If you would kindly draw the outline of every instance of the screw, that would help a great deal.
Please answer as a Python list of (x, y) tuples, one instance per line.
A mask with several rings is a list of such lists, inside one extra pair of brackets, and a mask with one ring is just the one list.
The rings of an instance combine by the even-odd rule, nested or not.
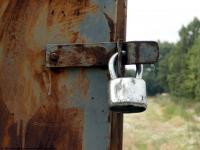
[(57, 62), (59, 58), (59, 55), (57, 53), (53, 52), (50, 54), (50, 60), (54, 62)]

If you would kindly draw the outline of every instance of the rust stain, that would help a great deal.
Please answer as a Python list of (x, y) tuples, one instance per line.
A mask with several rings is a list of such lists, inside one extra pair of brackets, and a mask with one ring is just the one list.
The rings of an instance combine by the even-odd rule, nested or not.
[[(111, 137), (109, 150), (122, 150), (123, 132), (123, 114), (119, 113), (110, 113), (111, 117)], [(116, 30), (115, 33), (116, 31), (115, 38), (114, 36), (115, 41), (120, 40), (125, 40), (126, 38), (126, 15), (127, 7), (126, 9), (127, 1), (128, 0), (118, 0), (117, 8), (118, 12), (117, 10)]]
[[(87, 13), (96, 11), (97, 7), (88, 0), (78, 0), (80, 1), (64, 0), (45, 1), (25, 0), (2, 0), (0, 4), (0, 66), (1, 70), (0, 75), (0, 112), (2, 112), (0, 115), (0, 147), (22, 148), (29, 147), (35, 148), (39, 147), (42, 149), (46, 147), (52, 147), (60, 149), (68, 149), (69, 147), (73, 149), (82, 149), (83, 137), (83, 111), (75, 108), (70, 108), (70, 102), (65, 104), (69, 107), (64, 109), (57, 104), (66, 99), (66, 95), (58, 94), (66, 91), (59, 91), (60, 78), (65, 78), (67, 73), (63, 71), (57, 72), (45, 69), (44, 54), (44, 48), (48, 42), (73, 42), (82, 41), (82, 37), (78, 33), (77, 28)], [(81, 96), (87, 96), (88, 80), (80, 76), (85, 73), (83, 70), (75, 83), (82, 93)], [(78, 80), (83, 83), (78, 84)]]
[[(94, 11), (96, 6), (91, 4), (90, 1), (91, 0), (78, 0), (80, 1), (74, 0), (75, 1), (69, 0), (63, 0), (59, 1), (51, 1), (51, 3), (49, 3), (49, 10), (48, 21), (48, 25), (52, 25), (53, 22), (63, 22), (64, 17), (67, 20), (65, 21), (70, 21), (69, 24), (74, 23), (74, 20), (77, 21), (81, 19), (82, 19), (85, 14), (86, 13), (90, 11)], [(56, 20), (58, 21), (55, 21)]]
[(9, 146), (11, 138), (10, 139), (9, 133), (9, 129), (10, 127), (13, 123), (13, 118), (9, 118), (9, 119), (6, 123), (5, 130), (4, 128), (4, 133), (2, 141), (2, 147), (6, 147)]
[(58, 46), (58, 49), (53, 52), (54, 53), (59, 56), (60, 60), (59, 58), (56, 62), (49, 59), (49, 64), (55, 66), (60, 66), (64, 67), (69, 66), (69, 67), (76, 66), (106, 66), (109, 59), (112, 55), (114, 53), (114, 49), (109, 51), (106, 50), (106, 48), (98, 46), (85, 47), (84, 45), (77, 45), (72, 48), (73, 49), (67, 50), (65, 50), (62, 46)]
[(4, 0), (5, 1), (1, 0), (0, 3), (0, 19), (2, 15), (7, 7), (7, 6), (9, 2), (9, 0), (6, 1)]
[(82, 145), (83, 137), (82, 135), (83, 131), (83, 113), (81, 110), (73, 108), (64, 110), (59, 109), (58, 106), (54, 105), (50, 105), (46, 106), (42, 106), (38, 111), (32, 118), (30, 121), (27, 130), (30, 131), (26, 133), (26, 146), (29, 147), (33, 147), (33, 146), (41, 148), (49, 148), (64, 149), (68, 149), (69, 147), (75, 149), (82, 149)]
[[(62, 40), (64, 36), (66, 39), (66, 35), (68, 35), (68, 37), (67, 41), (70, 41), (74, 35), (75, 32), (80, 32), (76, 29), (79, 28), (81, 21), (83, 21), (84, 20), (87, 13), (93, 13), (97, 10), (97, 6), (93, 4), (92, 4), (90, 0), (74, 0), (76, 1), (68, 0), (62, 0), (60, 1), (56, 0), (58, 1), (53, 1), (49, 4), (48, 9), (47, 23), (48, 27), (47, 29), (49, 33), (50, 37), (54, 38), (58, 38), (55, 40), (61, 42), (67, 42)], [(55, 31), (58, 30), (62, 32), (60, 32), (55, 34)]]
[(74, 32), (72, 35), (71, 39), (70, 40), (71, 43), (75, 43), (77, 40), (79, 36), (79, 32)]
[(81, 69), (78, 75), (76, 76), (78, 76), (76, 82), (77, 89), (79, 89), (81, 95), (80, 96), (80, 97), (87, 98), (88, 98), (88, 92), (89, 86), (89, 82), (87, 78), (86, 70), (82, 69)]
[[(83, 136), (84, 114), (83, 110), (71, 107), (70, 99), (66, 98), (66, 95), (59, 93), (65, 93), (65, 89), (60, 88), (61, 81), (64, 81), (63, 86), (66, 84), (67, 94), (77, 92), (72, 90), (76, 87), (80, 95), (87, 98), (89, 85), (86, 72), (83, 68), (77, 75), (72, 87), (68, 87), (66, 80), (68, 72), (61, 70), (49, 70), (45, 69), (44, 54), (44, 50), (47, 43), (55, 43), (78, 42), (83, 43), (88, 40), (83, 38), (78, 32), (80, 24), (88, 13), (95, 13), (98, 7), (90, 2), (92, 0), (45, 0), (41, 1), (29, 0), (0, 0), (0, 59), (0, 113), (0, 148), (10, 148), (21, 149), (25, 148), (40, 149), (50, 148), (53, 149), (72, 149), (76, 150), (83, 149)], [(106, 14), (111, 33), (110, 40), (114, 40), (114, 29), (112, 20)], [(64, 101), (67, 107), (61, 107), (59, 104), (60, 101)], [(90, 61), (96, 61), (92, 55), (88, 57)], [(120, 137), (120, 132), (117, 132), (116, 137)], [(114, 128), (119, 126), (113, 125)], [(119, 119), (113, 117), (113, 119)], [(116, 131), (113, 129), (113, 133)]]
[[(72, 96), (75, 92), (80, 98), (84, 99), (89, 100), (89, 92), (88, 94), (89, 86), (89, 79), (87, 77), (87, 73), (85, 69), (80, 69), (73, 77), (74, 79), (70, 79), (71, 80), (70, 83), (69, 82), (67, 86), (65, 82), (69, 78), (68, 75), (64, 77), (62, 76), (61, 75), (57, 81), (59, 84), (57, 90), (58, 88), (57, 94), (59, 91), (59, 97), (63, 97), (64, 98), (60, 99), (59, 104), (61, 108), (65, 108), (74, 103), (68, 99), (68, 97)], [(67, 97), (66, 97), (67, 94), (69, 96)], [(72, 78), (72, 77), (71, 75), (70, 78)]]
[(89, 63), (97, 64), (97, 66), (100, 65), (104, 65), (104, 62), (108, 62), (109, 58), (111, 57), (113, 53), (112, 51), (108, 52), (106, 50), (104, 47), (100, 47), (96, 46), (94, 47), (88, 47), (84, 48), (86, 49), (86, 59), (91, 60)]
[(108, 14), (104, 13), (106, 19), (107, 19), (110, 30), (110, 41), (113, 42), (114, 41), (115, 31), (115, 25), (113, 20)]
[(126, 38), (126, 27), (127, 11), (127, 0), (119, 0), (117, 6), (117, 15), (116, 26), (115, 24), (116, 28), (116, 32), (115, 30), (116, 33), (114, 39), (115, 37), (115, 41), (119, 40), (117, 39), (121, 40), (125, 40)]

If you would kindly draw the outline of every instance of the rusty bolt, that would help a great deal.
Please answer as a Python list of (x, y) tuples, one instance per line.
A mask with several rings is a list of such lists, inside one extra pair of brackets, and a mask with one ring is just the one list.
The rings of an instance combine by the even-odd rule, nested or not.
[(59, 58), (59, 55), (57, 53), (53, 52), (50, 54), (50, 60), (54, 62), (57, 62)]

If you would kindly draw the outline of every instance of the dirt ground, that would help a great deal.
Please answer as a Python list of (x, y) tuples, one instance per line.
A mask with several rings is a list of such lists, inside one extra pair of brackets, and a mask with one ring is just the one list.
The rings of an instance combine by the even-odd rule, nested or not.
[(197, 114), (200, 110), (200, 104), (197, 102), (188, 101), (186, 102), (182, 100), (175, 102), (171, 100), (170, 96), (166, 95), (162, 96), (148, 98), (148, 108), (145, 112), (137, 114), (126, 114), (124, 117), (124, 133), (123, 150), (200, 150), (200, 115)]

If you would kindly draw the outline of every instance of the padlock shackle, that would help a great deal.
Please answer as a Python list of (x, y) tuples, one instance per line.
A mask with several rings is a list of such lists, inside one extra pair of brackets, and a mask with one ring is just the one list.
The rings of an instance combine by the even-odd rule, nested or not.
[(136, 64), (136, 78), (138, 79), (142, 79), (143, 73), (143, 65), (141, 64)]
[(108, 67), (111, 79), (116, 79), (117, 78), (117, 74), (116, 74), (114, 66), (116, 58), (118, 55), (117, 51), (115, 54), (113, 54), (109, 60)]
[[(119, 77), (118, 76), (115, 71), (115, 65), (116, 59), (118, 55), (118, 52), (116, 52), (116, 53), (112, 55), (110, 59), (108, 64), (108, 68), (110, 73), (111, 79), (115, 79)], [(143, 74), (143, 65), (141, 64), (137, 64), (136, 67), (136, 77), (137, 79), (141, 79)], [(123, 51), (121, 52), (124, 54), (127, 52)]]

